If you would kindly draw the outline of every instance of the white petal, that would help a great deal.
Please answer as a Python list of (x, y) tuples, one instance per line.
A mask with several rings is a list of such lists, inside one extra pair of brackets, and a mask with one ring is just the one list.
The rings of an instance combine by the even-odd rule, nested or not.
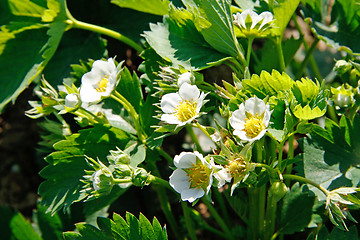
[(271, 116), (271, 112), (269, 110), (269, 105), (267, 105), (267, 108), (264, 115), (263, 122), (266, 127), (268, 127), (270, 120)]
[(179, 77), (177, 83), (179, 88), (180, 87), (181, 87), (182, 84), (186, 83), (191, 84), (191, 79), (192, 75), (191, 72), (186, 72), (182, 74)]
[(200, 112), (201, 107), (202, 109), (204, 99), (208, 93), (206, 94), (205, 95), (202, 91), (201, 94), (197, 101), (197, 112)]
[(181, 126), (182, 122), (173, 114), (163, 114), (161, 117), (161, 121), (165, 122), (169, 124), (174, 124), (178, 125), (180, 124)]
[(241, 130), (244, 129), (245, 120), (246, 118), (244, 106), (245, 105), (241, 104), (239, 109), (234, 111), (230, 118), (229, 119), (230, 125), (235, 129)]
[(245, 110), (255, 116), (256, 114), (260, 115), (263, 114), (266, 109), (266, 106), (264, 101), (260, 99), (255, 96), (256, 97), (249, 98), (245, 103)]
[(174, 113), (175, 111), (175, 110), (182, 100), (179, 94), (177, 93), (170, 93), (164, 95), (161, 100), (161, 108), (164, 113)]
[(116, 67), (114, 62), (112, 58), (109, 58), (108, 61), (98, 60), (97, 60), (93, 63), (92, 70), (93, 71), (100, 74), (105, 75), (110, 75), (114, 72), (116, 72)]
[(193, 164), (196, 164), (196, 157), (195, 153), (191, 152), (183, 152), (179, 154), (181, 155), (176, 155), (174, 158), (174, 165), (178, 168), (189, 168), (193, 166)]
[(194, 102), (198, 99), (200, 95), (200, 90), (196, 87), (198, 86), (187, 84), (189, 83), (185, 83), (183, 84), (182, 84), (179, 90), (179, 94), (182, 99), (187, 100), (193, 102)]
[(262, 12), (260, 15), (261, 18), (263, 18), (263, 21), (261, 25), (260, 24), (260, 29), (266, 24), (272, 21), (273, 20), (273, 16), (271, 12), (265, 11), (266, 12)]
[(189, 188), (191, 189), (187, 189), (181, 192), (181, 199), (184, 201), (189, 201), (191, 203), (195, 201), (195, 200), (204, 196), (205, 192), (202, 188)]
[(250, 141), (253, 141), (258, 140), (262, 138), (265, 134), (267, 130), (268, 129), (265, 129), (263, 130), (255, 137)]
[(80, 91), (80, 98), (82, 102), (89, 103), (96, 103), (100, 101), (101, 101), (101, 96), (92, 86), (85, 84), (81, 86)]
[(253, 139), (247, 136), (246, 132), (244, 131), (238, 130), (234, 130), (233, 134), (238, 136), (241, 140), (248, 141), (253, 141)]
[(190, 185), (189, 178), (186, 173), (182, 170), (180, 169), (176, 169), (169, 178), (169, 183), (172, 188), (179, 193), (183, 192), (185, 190), (190, 188)]

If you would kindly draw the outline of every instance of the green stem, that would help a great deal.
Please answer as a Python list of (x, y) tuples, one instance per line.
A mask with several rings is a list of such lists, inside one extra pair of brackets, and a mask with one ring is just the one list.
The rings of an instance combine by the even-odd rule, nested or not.
[(72, 133), (70, 126), (60, 114), (54, 113), (55, 117), (61, 122), (62, 126), (62, 128), (67, 130), (69, 135), (73, 134)]
[(234, 239), (233, 238), (233, 237), (230, 230), (224, 221), (221, 217), (216, 210), (208, 200), (204, 199), (203, 198), (203, 202), (207, 207), (210, 213), (214, 218), (215, 220), (219, 225), (226, 235), (226, 238), (230, 240)]
[(272, 238), (270, 237), (274, 234), (275, 228), (275, 224), (276, 214), (277, 204), (275, 200), (274, 199), (273, 195), (268, 194), (267, 200), (266, 217), (265, 224), (265, 228), (264, 239), (267, 240)]
[[(258, 188), (258, 222), (258, 226), (257, 230), (260, 237), (263, 236), (264, 228), (265, 209), (266, 191), (266, 184), (265, 184)], [(261, 140), (257, 141), (256, 145), (257, 151), (257, 161), (258, 163), (262, 163), (263, 161), (262, 150), (264, 143), (264, 138)]]
[(247, 239), (252, 240), (257, 240), (260, 238), (260, 234), (258, 230), (259, 224), (258, 226), (259, 212), (259, 188), (248, 189), (249, 199), (249, 221), (248, 228), (249, 230)]
[[(310, 66), (314, 75), (319, 81), (323, 79), (319, 70), (319, 68), (315, 60), (313, 55), (311, 55), (310, 58)], [(293, 20), (295, 24), (295, 26), (299, 32), (301, 36), (305, 50), (307, 53), (309, 49), (308, 42), (307, 44), (305, 37), (304, 39), (304, 34), (302, 30), (302, 29), (298, 23), (295, 13), (292, 17)]]
[(232, 63), (235, 67), (236, 68), (235, 72), (239, 74), (244, 71), (244, 70), (241, 64), (234, 58), (229, 58), (228, 61)]
[[(294, 141), (295, 139), (293, 134), (289, 136), (288, 142), (289, 146), (288, 150), (288, 154), (287, 158), (289, 159), (293, 159), (294, 157)], [(286, 168), (286, 172), (287, 174), (291, 174), (293, 166), (293, 164), (289, 164)], [(289, 180), (285, 182), (287, 186), (288, 185), (290, 184), (290, 180)], [(289, 130), (291, 131), (294, 129)]]
[(280, 65), (280, 70), (281, 72), (285, 72), (286, 71), (286, 67), (283, 53), (282, 46), (282, 37), (283, 36), (279, 37), (276, 45), (277, 47), (277, 54), (279, 59)]
[(150, 180), (152, 184), (156, 184), (167, 188), (173, 191), (175, 190), (170, 186), (169, 182), (159, 177), (152, 175), (150, 175)]
[(224, 218), (227, 225), (230, 226), (231, 224), (231, 222), (227, 209), (222, 195), (217, 188), (214, 188), (213, 192), (218, 203), (220, 207), (223, 217)]
[(305, 58), (302, 62), (297, 73), (295, 77), (295, 79), (299, 79), (302, 76), (305, 69), (313, 53), (316, 49), (317, 45), (320, 39), (316, 38), (311, 46), (307, 52)]
[(192, 128), (192, 126), (187, 124), (186, 127), (186, 129), (188, 133), (190, 136), (190, 137), (194, 143), (196, 147), (196, 150), (203, 154), (204, 153), (202, 149), (198, 139)]
[(257, 164), (256, 162), (255, 167), (261, 167), (266, 168), (269, 172), (271, 175), (273, 171), (274, 173), (274, 169), (269, 166), (269, 165), (258, 163)]
[(285, 179), (289, 179), (298, 181), (306, 183), (311, 185), (319, 189), (320, 190), (327, 196), (330, 194), (330, 191), (329, 191), (320, 185), (310, 180), (300, 176), (289, 174), (284, 174), (283, 177)]
[[(160, 202), (161, 208), (174, 234), (176, 239), (180, 240), (184, 238), (182, 236), (181, 234), (177, 223), (172, 213), (170, 203), (168, 199), (168, 196), (166, 192), (164, 187), (161, 185), (152, 185), (152, 187), (156, 190)], [(159, 171), (154, 162), (148, 162), (149, 167), (154, 175), (160, 176), (160, 175)]]
[(248, 40), (247, 55), (246, 59), (247, 63), (247, 66), (249, 66), (251, 53), (252, 51), (252, 44), (254, 39), (253, 37), (249, 37)]
[(156, 149), (160, 155), (166, 159), (170, 164), (173, 164), (173, 158), (166, 152), (162, 149), (163, 148), (158, 147)]
[(186, 202), (182, 201), (181, 200), (181, 204), (183, 211), (184, 217), (187, 229), (190, 236), (190, 239), (195, 240), (197, 240), (196, 234), (192, 219), (191, 220), (190, 214), (190, 210)]
[(76, 110), (83, 114), (87, 116), (89, 116), (89, 118), (93, 119), (98, 123), (103, 123), (104, 121), (100, 118), (98, 117), (93, 113), (83, 108), (78, 108), (80, 109)]
[[(212, 140), (211, 136), (208, 132), (205, 127), (204, 128), (201, 124), (200, 125), (198, 121), (194, 120), (196, 127), (202, 131), (210, 140)], [(215, 142), (214, 142), (217, 147), (220, 148), (219, 144)]]
[(113, 183), (118, 184), (124, 183), (128, 183), (132, 182), (131, 179), (113, 179)]
[(146, 141), (146, 137), (147, 137), (142, 128), (140, 124), (139, 117), (139, 116), (134, 108), (128, 100), (118, 92), (116, 90), (109, 96), (112, 98), (122, 104), (128, 113), (129, 113), (133, 120), (135, 125), (135, 128), (137, 132), (138, 137), (144, 144)]
[(99, 26), (91, 24), (76, 20), (66, 8), (67, 17), (69, 18), (66, 22), (71, 28), (75, 28), (82, 29), (98, 33), (109, 36), (122, 42), (130, 46), (136, 50), (136, 51), (141, 52), (144, 50), (142, 47), (131, 39), (115, 31)]

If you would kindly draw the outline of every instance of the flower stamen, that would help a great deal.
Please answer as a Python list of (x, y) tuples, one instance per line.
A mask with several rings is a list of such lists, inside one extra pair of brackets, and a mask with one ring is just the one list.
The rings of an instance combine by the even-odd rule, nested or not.
[(189, 177), (190, 187), (191, 188), (201, 188), (205, 185), (206, 185), (209, 179), (209, 174), (208, 170), (205, 165), (199, 164), (192, 164), (192, 167), (187, 169), (186, 170), (187, 176)]
[(257, 136), (266, 128), (264, 123), (262, 117), (258, 116), (258, 114), (254, 115), (256, 116), (251, 115), (250, 117), (245, 119), (244, 130), (249, 137), (251, 138), (255, 138)]
[(107, 85), (109, 81), (109, 77), (106, 75), (98, 82), (100, 83), (97, 83), (98, 88), (96, 88), (96, 91), (99, 92), (106, 92)]
[(175, 115), (180, 121), (185, 122), (196, 116), (197, 112), (197, 106), (196, 102), (193, 102), (186, 100), (183, 101), (182, 100), (175, 110)]

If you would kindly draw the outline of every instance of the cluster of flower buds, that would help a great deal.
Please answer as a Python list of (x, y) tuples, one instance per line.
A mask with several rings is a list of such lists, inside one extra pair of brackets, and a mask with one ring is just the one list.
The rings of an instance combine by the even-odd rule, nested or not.
[(119, 149), (114, 151), (110, 151), (110, 153), (107, 157), (108, 164), (106, 165), (99, 160), (95, 161), (95, 160), (91, 158), (86, 156), (86, 160), (88, 164), (93, 170), (86, 171), (86, 175), (83, 177), (82, 181), (84, 184), (82, 192), (85, 192), (88, 196), (86, 200), (90, 200), (105, 195), (109, 194), (115, 185), (119, 186), (121, 188), (127, 188), (132, 185), (142, 187), (150, 184), (152, 177), (145, 169), (135, 166), (131, 166), (131, 159), (130, 155), (123, 151)]
[(354, 98), (354, 90), (350, 85), (346, 84), (344, 86), (344, 84), (337, 88), (335, 88), (331, 87), (331, 93), (333, 94), (333, 98), (332, 98), (336, 107), (339, 108), (345, 108), (351, 106), (355, 103)]

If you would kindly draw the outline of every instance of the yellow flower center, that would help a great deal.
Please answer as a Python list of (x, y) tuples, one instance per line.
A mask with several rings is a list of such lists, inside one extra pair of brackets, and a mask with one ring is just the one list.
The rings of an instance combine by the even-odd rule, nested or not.
[(260, 134), (260, 132), (264, 130), (265, 128), (262, 117), (257, 115), (256, 113), (256, 116), (254, 116), (250, 114), (251, 115), (250, 117), (245, 119), (244, 130), (246, 133), (250, 138), (254, 138)]
[(107, 85), (109, 81), (108, 76), (106, 75), (99, 81), (98, 85), (97, 83), (98, 88), (96, 88), (96, 91), (99, 92), (106, 92)]
[(192, 118), (196, 116), (196, 112), (197, 106), (196, 102), (192, 102), (187, 100), (185, 100), (181, 102), (180, 103), (175, 110), (176, 113), (175, 114), (180, 121), (185, 122)]
[(199, 188), (206, 187), (207, 184), (209, 180), (209, 169), (204, 165), (200, 163), (195, 164), (197, 165), (193, 164), (191, 168), (186, 169), (187, 176), (189, 177), (190, 187), (191, 188)]
[(243, 158), (239, 158), (230, 162), (227, 167), (232, 177), (239, 176), (246, 170), (246, 163)]

